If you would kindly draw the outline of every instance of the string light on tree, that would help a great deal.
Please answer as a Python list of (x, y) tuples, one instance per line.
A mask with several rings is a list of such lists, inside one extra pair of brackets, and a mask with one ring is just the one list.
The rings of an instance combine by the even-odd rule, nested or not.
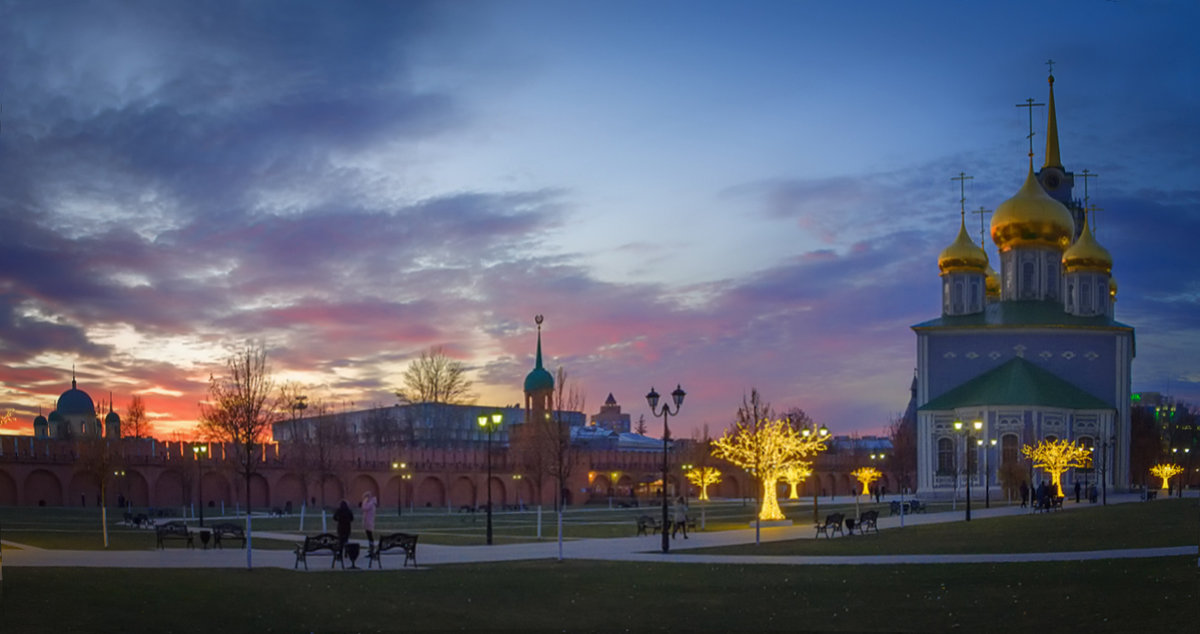
[(713, 455), (747, 470), (761, 485), (763, 494), (759, 520), (768, 521), (785, 519), (777, 502), (776, 485), (786, 468), (790, 465), (827, 449), (823, 436), (816, 434), (802, 435), (786, 419), (769, 420), (765, 419), (749, 425), (738, 423), (714, 443)]
[(782, 478), (789, 486), (789, 492), (788, 499), (799, 499), (798, 490), (798, 485), (803, 482), (806, 478), (812, 475), (811, 462), (799, 462), (788, 465), (783, 471)]
[(870, 484), (882, 477), (882, 473), (877, 469), (873, 467), (863, 467), (854, 471), (850, 474), (858, 480), (863, 485), (862, 495), (870, 496)]
[(708, 486), (721, 483), (721, 473), (716, 467), (701, 466), (703, 467), (694, 467), (685, 472), (685, 476), (689, 481), (700, 489), (699, 500), (706, 501), (710, 499), (707, 492)]
[(1174, 476), (1183, 472), (1183, 468), (1179, 465), (1173, 464), (1156, 464), (1150, 469), (1150, 473), (1154, 476), (1162, 479), (1162, 489), (1166, 491), (1169, 487), (1169, 479)]
[(1063, 473), (1072, 468), (1086, 468), (1091, 466), (1091, 449), (1066, 440), (1043, 440), (1035, 446), (1026, 445), (1022, 446), (1022, 453), (1034, 461), (1034, 467), (1042, 469), (1051, 475), (1052, 480), (1057, 496), (1062, 497), (1061, 477)]

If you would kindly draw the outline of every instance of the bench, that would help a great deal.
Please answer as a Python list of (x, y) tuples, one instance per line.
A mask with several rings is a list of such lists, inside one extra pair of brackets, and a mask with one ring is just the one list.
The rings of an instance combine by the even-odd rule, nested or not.
[(824, 523), (815, 525), (816, 531), (816, 538), (825, 533), (826, 537), (831, 539), (833, 531), (844, 535), (842, 527), (844, 518), (844, 514), (840, 513), (835, 513), (827, 516)]
[(916, 499), (912, 499), (907, 502), (908, 512), (912, 513), (923, 512), (927, 511), (927, 506)]
[(1158, 490), (1148, 489), (1144, 493), (1144, 501), (1148, 501), (1155, 500)]
[(637, 518), (637, 535), (658, 534), (662, 529), (662, 523), (649, 515), (642, 515)]
[(215, 548), (223, 548), (222, 542), (222, 538), (228, 537), (235, 539), (241, 539), (241, 547), (246, 548), (246, 539), (244, 530), (242, 526), (232, 523), (220, 523), (210, 527), (212, 534)]
[(165, 549), (165, 540), (170, 539), (181, 539), (186, 541), (186, 545), (190, 548), (194, 548), (194, 537), (184, 522), (177, 520), (162, 523), (155, 526), (156, 534), (157, 548), (161, 549)]
[[(294, 565), (294, 569), (298, 567), (303, 561), (307, 571), (307, 555), (314, 554), (328, 554), (332, 556), (331, 567), (340, 562), (343, 569), (345, 568), (342, 556), (342, 545), (337, 536), (329, 533), (323, 533), (313, 536), (306, 536), (302, 544), (298, 544), (295, 548), (296, 561)], [(321, 551), (328, 551), (327, 553)]]
[(368, 569), (373, 563), (378, 563), (382, 570), (381, 555), (395, 549), (400, 549), (404, 556), (403, 568), (411, 561), (416, 569), (415, 553), (418, 539), (417, 535), (400, 532), (382, 536), (368, 553)]
[(867, 531), (874, 530), (875, 533), (878, 534), (877, 522), (879, 514), (877, 510), (870, 510), (862, 513), (859, 518), (856, 527), (860, 534), (866, 534)]

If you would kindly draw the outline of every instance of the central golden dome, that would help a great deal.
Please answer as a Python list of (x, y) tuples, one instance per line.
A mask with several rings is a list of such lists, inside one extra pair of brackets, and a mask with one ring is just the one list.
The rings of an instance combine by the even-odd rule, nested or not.
[(1083, 228), (1079, 239), (1064, 253), (1062, 261), (1067, 272), (1082, 271), (1098, 271), (1110, 274), (1112, 269), (1112, 259), (1110, 253), (1096, 241), (1085, 218)]
[(1026, 180), (1016, 195), (999, 205), (991, 220), (991, 235), (999, 250), (1004, 253), (1015, 247), (1028, 246), (1042, 246), (1065, 250), (1074, 234), (1074, 222), (1068, 210), (1044, 191), (1036, 179), (1031, 166)]
[(941, 275), (965, 271), (983, 273), (988, 264), (988, 259), (985, 251), (971, 240), (965, 228), (965, 220), (960, 219), (960, 230), (955, 241), (941, 252), (938, 259), (938, 265)]

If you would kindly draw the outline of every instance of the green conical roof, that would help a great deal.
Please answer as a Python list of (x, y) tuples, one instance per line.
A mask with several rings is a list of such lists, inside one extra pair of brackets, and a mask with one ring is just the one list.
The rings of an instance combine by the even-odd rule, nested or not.
[(1052, 373), (1020, 357), (1011, 360), (933, 399), (918, 409), (922, 411), (944, 411), (967, 407), (988, 406), (1034, 406), (1070, 409), (1114, 409), (1112, 406)]
[(538, 326), (537, 343), (536, 362), (535, 367), (527, 376), (524, 383), (524, 392), (529, 393), (554, 389), (554, 380), (552, 375), (543, 367), (541, 339), (540, 334), (541, 320), (539, 315)]

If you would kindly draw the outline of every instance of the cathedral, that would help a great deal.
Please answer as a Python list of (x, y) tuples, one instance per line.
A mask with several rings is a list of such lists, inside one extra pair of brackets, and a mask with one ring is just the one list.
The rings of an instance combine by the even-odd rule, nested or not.
[(48, 416), (38, 415), (33, 422), (34, 437), (60, 439), (102, 437), (112, 439), (121, 438), (120, 424), (120, 416), (113, 410), (110, 397), (109, 410), (102, 423), (91, 396), (86, 392), (78, 388), (76, 379), (72, 375), (72, 387), (58, 397), (55, 409)]
[(1076, 481), (1120, 488), (1129, 487), (1131, 364), (1135, 353), (1134, 328), (1113, 319), (1116, 291), (1111, 254), (1098, 243), (1089, 225), (1087, 201), (1075, 197), (1076, 174), (1065, 169), (1060, 158), (1053, 78), (1050, 74), (1045, 159), (1042, 168), (1035, 172), (1031, 140), (1028, 176), (1013, 196), (995, 208), (989, 230), (998, 255), (999, 274), (992, 267), (984, 244), (975, 244), (967, 231), (963, 209), (957, 237), (937, 258), (942, 290), (942, 315), (911, 327), (917, 336), (917, 373), (916, 377), (918, 490), (933, 497), (955, 496), (967, 477), (976, 497), (999, 493), (1002, 480), (1014, 485), (1024, 480), (1033, 485), (1047, 476), (1031, 472), (1020, 448), (1046, 439), (1071, 440), (1093, 449), (1093, 468), (1064, 475), (1064, 487)]

